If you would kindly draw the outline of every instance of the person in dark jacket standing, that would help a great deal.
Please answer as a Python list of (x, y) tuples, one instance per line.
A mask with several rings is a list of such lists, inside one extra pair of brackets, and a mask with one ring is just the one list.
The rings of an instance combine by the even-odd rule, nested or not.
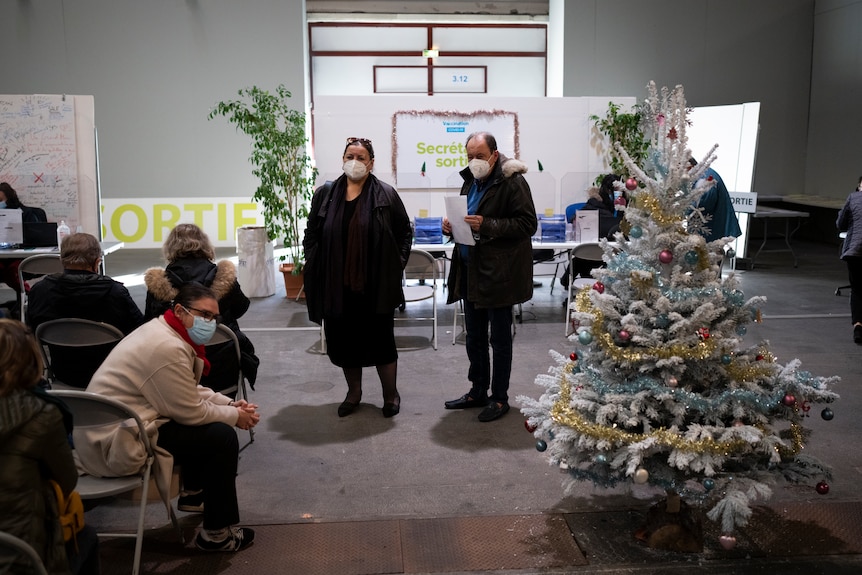
[[(49, 481), (55, 481), (66, 497), (76, 487), (78, 474), (68, 437), (72, 430), (72, 417), (63, 403), (39, 388), (43, 367), (37, 343), (24, 324), (16, 320), (0, 319), (0, 460), (0, 529), (27, 542), (39, 555), (47, 571), (52, 575), (71, 574), (99, 574), (98, 540), (95, 528), (86, 524), (74, 540), (64, 543), (54, 491)], [(13, 559), (8, 548), (1, 548), (0, 553), (0, 573), (32, 573), (30, 563), (23, 564)]]
[[(46, 276), (34, 284), (28, 295), (27, 323), (34, 331), (41, 323), (62, 318), (78, 318), (107, 323), (117, 328), (126, 335), (143, 324), (143, 315), (123, 284), (98, 272), (102, 256), (100, 242), (93, 236), (86, 233), (77, 233), (65, 237), (61, 246), (61, 262), (64, 268), (64, 272)], [(56, 377), (65, 384), (83, 389), (88, 385), (90, 378), (111, 348), (104, 348), (70, 351), (66, 349), (51, 349), (52, 363)]]
[(853, 326), (853, 339), (855, 343), (862, 344), (862, 177), (860, 177), (856, 190), (850, 193), (838, 215), (836, 223), (839, 232), (846, 232), (841, 252), (841, 259), (845, 261), (848, 269), (851, 291), (850, 297), (851, 319)]
[(412, 245), (412, 229), (404, 205), (393, 187), (381, 181), (371, 173), (374, 165), (374, 150), (370, 139), (348, 138), (343, 154), (343, 175), (319, 188), (314, 194), (303, 243), (306, 260), (304, 271), (304, 286), (309, 319), (324, 326), (328, 354), (333, 364), (342, 368), (348, 387), (347, 395), (338, 408), (338, 417), (350, 415), (359, 405), (362, 395), (362, 367), (374, 365), (382, 385), (384, 417), (391, 417), (399, 413), (401, 399), (397, 389), (397, 353), (394, 337), (394, 310), (404, 303), (402, 278)]
[[(185, 283), (196, 282), (213, 290), (219, 303), (221, 322), (235, 333), (240, 344), (242, 373), (254, 390), (259, 362), (253, 343), (240, 329), (238, 319), (244, 315), (250, 306), (250, 302), (243, 292), (237, 279), (236, 267), (230, 260), (224, 260), (214, 263), (215, 252), (208, 236), (198, 225), (182, 222), (173, 228), (163, 244), (163, 253), (167, 262), (166, 268), (150, 268), (145, 272), (144, 281), (147, 288), (144, 318), (148, 320), (161, 316), (169, 309), (179, 290)], [(236, 385), (235, 371), (229, 367), (236, 364), (234, 348), (228, 345), (207, 351), (213, 368), (209, 376), (202, 379), (201, 384), (220, 392)]]
[[(496, 420), (509, 411), (508, 391), (512, 360), (512, 306), (532, 298), (532, 254), (531, 237), (535, 232), (538, 224), (530, 188), (522, 174), (527, 171), (526, 165), (517, 160), (507, 158), (499, 153), (495, 137), (485, 131), (469, 135), (466, 144), (468, 167), (461, 172), (464, 182), (460, 194), (467, 197), (468, 214), (464, 219), (471, 229), (476, 242), (474, 246), (456, 245), (447, 285), (449, 289), (448, 304), (463, 300), (467, 336), (466, 347), (470, 365), (468, 375), (472, 388), (458, 399), (445, 402), (446, 409), (484, 407), (478, 418), (484, 422)], [(451, 234), (451, 223), (444, 218), (443, 233)], [(488, 344), (493, 349), (493, 372)]]

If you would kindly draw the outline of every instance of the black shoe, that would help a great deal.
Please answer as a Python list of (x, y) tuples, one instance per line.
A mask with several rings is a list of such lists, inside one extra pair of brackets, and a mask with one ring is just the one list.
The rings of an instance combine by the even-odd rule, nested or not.
[(205, 540), (200, 532), (195, 539), (195, 546), (202, 551), (227, 552), (235, 552), (244, 549), (253, 543), (255, 535), (253, 529), (242, 527), (230, 527), (228, 536), (225, 540), (218, 542)]
[(854, 326), (853, 337), (854, 342), (857, 344), (862, 344), (862, 325), (856, 325), (858, 326)]
[(351, 402), (344, 400), (339, 406), (337, 412), (339, 417), (345, 417), (353, 413), (359, 405), (359, 402)]
[(479, 421), (484, 422), (489, 422), (498, 419), (504, 415), (509, 411), (509, 405), (506, 403), (491, 402), (478, 416)]
[(195, 513), (202, 513), (204, 509), (204, 500), (203, 491), (201, 490), (196, 493), (190, 494), (185, 494), (181, 493), (177, 501), (177, 508), (179, 511)]
[(385, 402), (382, 409), (383, 417), (390, 418), (396, 415), (400, 412), (400, 396), (399, 394), (394, 402)]
[(446, 401), (444, 405), (446, 409), (463, 409), (468, 408), (483, 407), (487, 405), (489, 401), (487, 397), (479, 399), (473, 399), (469, 394), (465, 394), (456, 400)]

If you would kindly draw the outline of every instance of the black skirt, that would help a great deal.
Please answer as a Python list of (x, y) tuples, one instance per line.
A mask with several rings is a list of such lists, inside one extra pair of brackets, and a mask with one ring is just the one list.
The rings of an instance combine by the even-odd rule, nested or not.
[(398, 358), (394, 336), (394, 310), (387, 314), (374, 314), (375, 304), (370, 297), (345, 290), (343, 312), (339, 317), (326, 317), (324, 321), (327, 352), (333, 364), (343, 368), (352, 368), (383, 365), (395, 362)]

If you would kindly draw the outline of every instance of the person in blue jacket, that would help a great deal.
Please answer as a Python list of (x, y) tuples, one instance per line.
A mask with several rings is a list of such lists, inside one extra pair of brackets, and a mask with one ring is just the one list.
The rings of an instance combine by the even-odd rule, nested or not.
[[(697, 207), (702, 209), (704, 214), (711, 217), (701, 232), (708, 243), (725, 237), (739, 237), (742, 232), (727, 189), (720, 175), (711, 168), (707, 168), (702, 178), (716, 183), (700, 197)], [(697, 161), (690, 157), (689, 162), (692, 167), (697, 165)]]

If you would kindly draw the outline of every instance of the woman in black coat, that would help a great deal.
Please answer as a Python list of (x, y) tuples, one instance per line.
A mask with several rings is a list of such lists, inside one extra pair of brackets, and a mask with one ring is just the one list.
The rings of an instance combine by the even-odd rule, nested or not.
[(376, 365), (383, 389), (383, 415), (390, 418), (400, 412), (400, 396), (397, 390), (397, 354), (394, 338), (394, 310), (403, 303), (402, 276), (412, 246), (412, 229), (404, 206), (396, 191), (370, 173), (374, 164), (374, 152), (370, 139), (349, 138), (343, 154), (343, 176), (319, 188), (314, 195), (303, 244), (306, 257), (304, 272), (304, 287), (310, 320), (324, 325), (328, 353), (332, 362), (343, 370), (348, 387), (346, 398), (338, 408), (339, 418), (348, 415), (358, 407), (362, 396), (362, 367)]
[[(147, 290), (144, 315), (146, 320), (162, 315), (176, 296), (180, 287), (186, 283), (196, 282), (212, 289), (218, 300), (222, 323), (234, 331), (239, 341), (242, 354), (241, 365), (243, 374), (254, 389), (259, 361), (255, 353), (254, 345), (240, 329), (238, 320), (249, 309), (250, 301), (243, 293), (237, 279), (235, 265), (226, 259), (214, 264), (215, 255), (214, 249), (206, 233), (195, 224), (178, 224), (169, 234), (163, 245), (163, 252), (168, 264), (166, 268), (151, 268), (146, 271), (144, 279)], [(201, 380), (201, 384), (219, 391), (235, 386), (237, 382), (232, 377), (233, 370), (228, 368), (231, 363), (235, 366), (234, 351), (227, 348), (223, 350), (213, 350), (214, 355), (209, 358), (213, 366), (210, 374)]]

